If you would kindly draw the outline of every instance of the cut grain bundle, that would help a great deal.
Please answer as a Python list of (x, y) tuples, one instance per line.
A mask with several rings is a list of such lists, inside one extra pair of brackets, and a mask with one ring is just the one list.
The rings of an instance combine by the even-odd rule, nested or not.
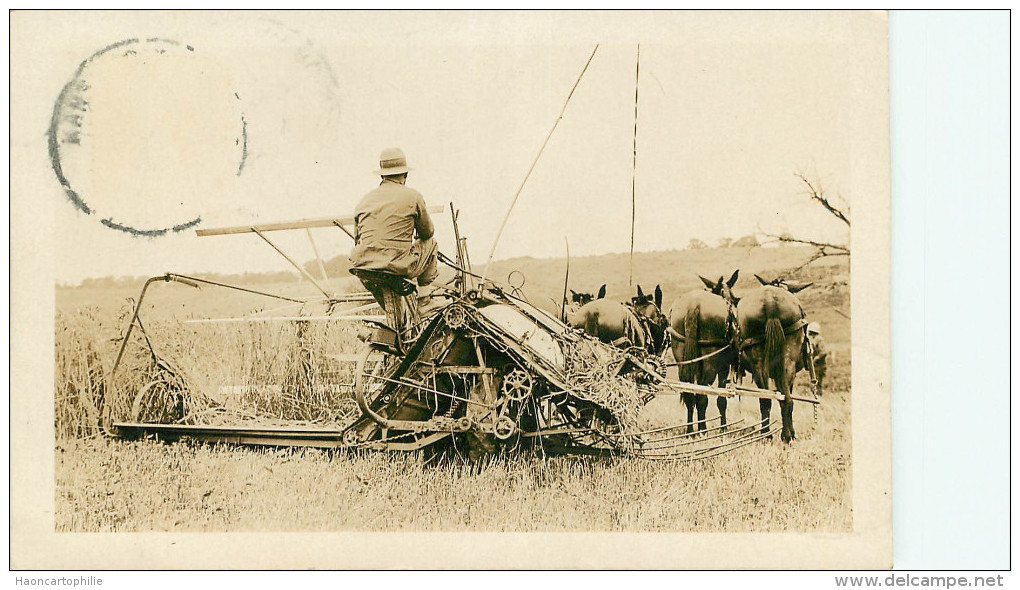
[(637, 428), (638, 415), (644, 403), (636, 382), (620, 375), (620, 370), (627, 358), (621, 351), (590, 338), (584, 338), (573, 342), (564, 343), (565, 368), (568, 382), (575, 385), (574, 391), (579, 397), (607, 409), (611, 414), (617, 426), (624, 432)]
[(98, 433), (103, 400), (105, 392), (105, 373), (102, 361), (102, 326), (93, 308), (83, 308), (72, 314), (58, 313), (55, 322), (54, 424), (57, 438), (61, 439), (92, 436)]

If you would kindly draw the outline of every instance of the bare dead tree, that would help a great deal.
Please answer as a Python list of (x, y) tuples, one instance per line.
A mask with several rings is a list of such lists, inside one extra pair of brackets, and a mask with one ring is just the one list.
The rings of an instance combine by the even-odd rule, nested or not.
[[(768, 237), (775, 241), (813, 246), (816, 250), (803, 264), (787, 272), (787, 276), (795, 274), (812, 263), (822, 258), (833, 256), (850, 256), (850, 249), (848, 245), (825, 242), (795, 237), (788, 233), (779, 235), (763, 232)], [(812, 181), (803, 173), (799, 172), (794, 174), (806, 186), (808, 195), (811, 200), (820, 204), (826, 211), (845, 224), (850, 228), (849, 208), (846, 204), (840, 205), (833, 204), (827, 196), (819, 180)]]
[(849, 227), (850, 221), (848, 215), (850, 209), (846, 206), (846, 212), (831, 203), (825, 194), (819, 182), (812, 183), (805, 174), (799, 172), (794, 174), (806, 185), (811, 199), (821, 204), (826, 210), (844, 223)]

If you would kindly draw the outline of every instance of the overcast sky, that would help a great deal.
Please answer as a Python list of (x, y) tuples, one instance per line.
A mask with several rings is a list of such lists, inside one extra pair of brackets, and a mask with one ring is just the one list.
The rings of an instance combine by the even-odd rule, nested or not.
[[(30, 117), (15, 122), (12, 138), (34, 154), (22, 173), (34, 177), (34, 197), (54, 210), (58, 247), (54, 260), (56, 280), (73, 283), (87, 276), (156, 274), (167, 270), (236, 272), (287, 269), (286, 263), (254, 235), (196, 238), (192, 230), (156, 238), (137, 238), (99, 223), (104, 217), (139, 228), (162, 227), (201, 217), (203, 227), (350, 214), (357, 200), (379, 181), (372, 174), (382, 147), (400, 146), (414, 169), (408, 180), (431, 204), (456, 203), (475, 263), (483, 263), (504, 213), (596, 42), (601, 44), (511, 216), (495, 258), (563, 256), (565, 236), (574, 255), (627, 251), (629, 243), (636, 44), (641, 43), (636, 182), (638, 251), (683, 248), (693, 236), (709, 242), (766, 230), (845, 242), (846, 229), (808, 201), (795, 171), (820, 179), (829, 193), (854, 201), (853, 165), (863, 147), (850, 144), (855, 27), (884, 18), (873, 14), (738, 13), (646, 14), (371, 13), (287, 14), (197, 14), (37, 15), (12, 32), (14, 45), (45, 29), (56, 43), (35, 44), (29, 61), (37, 75), (20, 92), (39, 99), (18, 103)], [(61, 150), (65, 175), (95, 213), (85, 216), (67, 200), (51, 168), (45, 140), (55, 100), (81, 61), (104, 46), (125, 38), (177, 40), (195, 50), (155, 42), (139, 44), (135, 55), (105, 54), (85, 67), (87, 110), (83, 118), (81, 143)], [(351, 241), (337, 230), (316, 230), (315, 236), (325, 257), (347, 252)], [(301, 261), (313, 257), (304, 232), (279, 238)], [(444, 250), (451, 251), (446, 215), (437, 224)]]

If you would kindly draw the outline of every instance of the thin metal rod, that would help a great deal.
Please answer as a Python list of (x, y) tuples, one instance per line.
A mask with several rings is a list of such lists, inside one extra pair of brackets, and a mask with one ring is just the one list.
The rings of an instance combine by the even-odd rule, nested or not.
[(567, 237), (564, 236), (566, 251), (566, 267), (563, 292), (561, 303), (561, 308), (560, 317), (561, 321), (566, 322), (566, 305), (568, 285), (569, 280), (570, 260), (569, 242)]
[(379, 375), (374, 375), (366, 373), (362, 373), (363, 377), (384, 381), (417, 389), (430, 393), (450, 398), (471, 404), (481, 406), (488, 409), (495, 409), (495, 406), (461, 397), (445, 392), (423, 386), (419, 384), (402, 379), (389, 378)]
[(259, 291), (201, 278), (185, 275), (169, 274), (173, 278), (181, 278), (195, 282), (253, 294), (281, 300), (293, 302), (299, 304), (306, 304), (308, 301), (297, 299), (276, 294)]
[[(744, 422), (743, 418), (725, 425), (721, 424), (702, 430), (695, 430), (691, 432), (645, 440), (642, 442), (646, 445), (653, 445), (657, 443), (663, 443), (687, 438), (695, 441), (706, 439), (703, 437), (698, 439), (699, 435), (704, 435), (713, 432), (719, 432), (724, 434), (728, 431), (732, 434), (734, 427)], [(645, 448), (655, 449), (654, 445)], [(748, 427), (742, 427), (735, 430), (740, 430)]]
[(112, 379), (118, 368), (123, 356), (127, 344), (134, 327), (137, 321), (144, 296), (150, 284), (155, 281), (164, 277), (150, 277), (144, 284), (139, 295), (139, 297), (134, 309), (132, 317), (124, 336), (115, 361), (110, 374), (110, 381), (112, 384)]
[(298, 270), (300, 274), (310, 282), (327, 298), (331, 298), (331, 294), (324, 289), (304, 268), (283, 251), (274, 243), (266, 237), (262, 231), (252, 226), (251, 230), (255, 233), (275, 250), (293, 266)]
[(316, 316), (255, 316), (231, 318), (217, 318), (185, 320), (181, 323), (188, 324), (238, 323), (263, 323), (282, 322), (341, 321), (369, 321), (382, 322), (386, 320), (386, 316), (382, 315), (318, 315)]
[(670, 461), (701, 460), (711, 458), (743, 447), (769, 437), (769, 433), (761, 433), (755, 434), (744, 435), (739, 438), (711, 447), (704, 449), (683, 451), (674, 455), (660, 455), (644, 456), (640, 454), (634, 454), (638, 458), (653, 461)]
[(715, 430), (711, 435), (705, 431), (706, 436), (699, 437), (697, 436), (685, 437), (685, 440), (675, 439), (655, 441), (670, 444), (661, 444), (643, 445), (641, 450), (656, 451), (663, 451), (680, 448), (686, 446), (693, 446), (698, 445), (706, 441), (728, 436), (742, 436), (748, 432), (761, 427), (758, 423), (737, 428), (729, 429), (734, 425), (721, 426)]
[[(459, 232), (458, 217), (458, 213), (454, 208), (454, 204), (450, 202), (450, 210), (456, 244), (457, 260), (458, 266), (462, 268), (468, 268), (465, 255), (465, 246)], [(465, 295), (473, 288), (470, 282), (470, 275), (462, 272), (459, 287), (461, 296)]]
[(638, 97), (639, 83), (640, 61), (640, 43), (637, 47), (634, 112), (633, 149), (632, 174), (632, 212), (630, 242), (630, 261), (629, 286), (633, 286), (633, 264), (635, 233), (636, 203), (636, 159), (637, 155), (636, 144), (638, 125)]
[[(373, 302), (366, 303), (355, 307), (337, 310), (338, 312), (342, 312), (345, 314), (353, 314), (364, 311), (380, 307), (378, 303), (373, 301)], [(329, 317), (328, 315), (325, 317)]]
[(332, 224), (339, 228), (345, 233), (353, 240), (357, 241), (356, 236), (341, 223), (336, 221)]
[(366, 291), (362, 292), (356, 292), (333, 296), (330, 300), (337, 303), (354, 302), (370, 302), (375, 300), (373, 295), (369, 292)]
[(693, 422), (655, 428), (637, 432), (619, 433), (600, 433), (601, 436), (609, 438), (623, 438), (658, 433), (673, 430), (683, 429), (689, 425), (697, 425), (710, 423), (721, 419), (721, 415), (713, 418), (706, 418), (705, 420), (691, 421)]
[(305, 228), (306, 233), (311, 244), (323, 281), (328, 281), (328, 276), (324, 264), (310, 230), (309, 228)]
[(511, 203), (503, 219), (487, 258), (485, 269), (482, 276), (481, 286), (484, 290), (485, 279), (491, 267), (492, 260), (498, 244), (511, 213), (527, 181), (530, 177), (553, 133), (563, 117), (570, 100), (589, 66), (599, 46), (597, 43), (569, 93), (558, 116), (548, 134), (543, 142), (539, 151), (519, 186)]
[(767, 436), (767, 434), (759, 434), (753, 431), (741, 434), (735, 438), (705, 448), (680, 450), (674, 453), (644, 453), (639, 450), (634, 452), (635, 457), (651, 460), (692, 460), (705, 458), (716, 455), (721, 450), (731, 450)]
[(307, 304), (301, 303), (289, 303), (289, 304), (272, 308), (267, 310), (262, 310), (251, 313), (243, 317), (253, 318), (264, 317), (279, 313), (284, 310), (302, 307)]

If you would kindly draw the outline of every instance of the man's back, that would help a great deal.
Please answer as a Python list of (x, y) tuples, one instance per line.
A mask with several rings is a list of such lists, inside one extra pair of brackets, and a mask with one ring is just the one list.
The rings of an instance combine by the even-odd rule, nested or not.
[(434, 229), (423, 198), (417, 191), (398, 182), (384, 179), (378, 187), (365, 195), (355, 208), (356, 245), (350, 256), (353, 267), (358, 268), (387, 271), (405, 276), (413, 262), (409, 254), (416, 231), (419, 240), (427, 240), (433, 236)]
[(380, 186), (366, 194), (355, 208), (355, 219), (358, 232), (357, 237), (358, 243), (367, 242), (371, 244), (387, 240), (392, 240), (410, 243), (413, 238), (413, 233), (417, 226), (419, 238), (424, 239), (431, 237), (433, 230), (432, 225), (427, 213), (423, 197), (414, 189), (395, 182), (383, 181)]

